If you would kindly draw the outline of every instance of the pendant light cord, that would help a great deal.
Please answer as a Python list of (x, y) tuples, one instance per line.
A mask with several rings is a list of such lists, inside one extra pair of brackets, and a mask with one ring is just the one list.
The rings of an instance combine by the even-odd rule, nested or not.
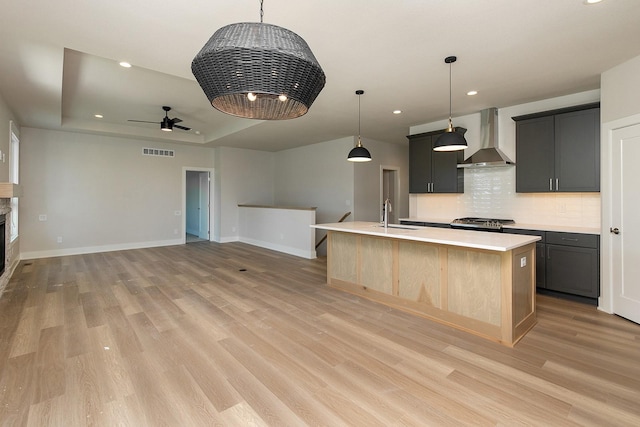
[(263, 1), (265, 0), (260, 0), (260, 23), (263, 23), (263, 18), (264, 14), (263, 7)]

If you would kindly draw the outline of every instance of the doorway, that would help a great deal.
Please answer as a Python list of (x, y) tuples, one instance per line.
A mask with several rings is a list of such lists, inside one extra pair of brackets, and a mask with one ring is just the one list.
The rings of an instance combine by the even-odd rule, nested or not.
[(380, 185), (381, 188), (380, 193), (380, 206), (383, 206), (385, 200), (389, 199), (391, 206), (391, 208), (388, 214), (388, 223), (394, 224), (398, 224), (399, 204), (399, 169), (395, 167), (381, 166)]
[(635, 121), (627, 126), (611, 129), (609, 144), (606, 151), (609, 185), (603, 188), (603, 227), (602, 231), (604, 279), (604, 284), (609, 284), (612, 312), (640, 324), (640, 273), (638, 243), (640, 239), (640, 227), (637, 222), (640, 217), (640, 203), (637, 196), (638, 173), (636, 164), (640, 154), (640, 118), (636, 117)]
[(198, 169), (186, 168), (184, 172), (184, 215), (183, 234), (185, 243), (191, 243), (211, 240), (211, 192), (212, 188), (211, 181), (212, 171), (207, 169)]

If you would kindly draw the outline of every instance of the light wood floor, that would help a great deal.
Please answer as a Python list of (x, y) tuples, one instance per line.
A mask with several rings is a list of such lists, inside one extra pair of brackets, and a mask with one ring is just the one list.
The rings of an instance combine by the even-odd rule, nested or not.
[(565, 425), (640, 426), (640, 326), (582, 305), (546, 297), (538, 297), (539, 324), (513, 349), (326, 287), (326, 261), (298, 258), (238, 243), (208, 243), (26, 261), (22, 261), (0, 301), (0, 425), (5, 426), (132, 426), (271, 425), (275, 426), (514, 425), (561, 426)]

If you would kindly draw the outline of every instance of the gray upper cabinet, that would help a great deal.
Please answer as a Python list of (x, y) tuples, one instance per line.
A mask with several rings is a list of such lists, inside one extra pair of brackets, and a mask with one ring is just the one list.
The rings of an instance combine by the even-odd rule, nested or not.
[[(409, 193), (464, 193), (464, 170), (457, 168), (457, 164), (463, 161), (463, 151), (445, 152), (439, 152), (433, 151), (433, 145), (443, 130), (409, 136)], [(456, 131), (464, 134), (467, 130), (459, 127)]]
[(512, 118), (516, 121), (516, 192), (600, 192), (600, 113), (599, 104), (591, 104), (584, 106), (580, 106)]

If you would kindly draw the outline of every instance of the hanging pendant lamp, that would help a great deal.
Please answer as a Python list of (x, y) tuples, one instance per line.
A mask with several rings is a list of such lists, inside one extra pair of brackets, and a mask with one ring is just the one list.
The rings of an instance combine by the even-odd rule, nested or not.
[(225, 26), (217, 30), (192, 61), (191, 68), (196, 79), (213, 107), (224, 113), (239, 117), (264, 120), (276, 120), (296, 118), (306, 114), (325, 84), (326, 79), (323, 71), (306, 42), (299, 36), (291, 31), (281, 27), (263, 23), (263, 0), (260, 1), (260, 23), (238, 23)]
[(358, 95), (358, 138), (356, 146), (351, 150), (348, 155), (347, 160), (353, 162), (366, 162), (372, 160), (371, 155), (367, 149), (362, 145), (361, 140), (360, 124), (361, 122), (360, 95), (364, 94), (364, 90), (356, 90), (355, 94)]
[(457, 60), (457, 56), (450, 56), (444, 59), (445, 63), (449, 64), (450, 71), (449, 86), (449, 99), (450, 103), (448, 128), (436, 141), (433, 148), (434, 151), (453, 151), (462, 150), (467, 148), (467, 142), (463, 135), (455, 131), (452, 122), (451, 102), (452, 97), (451, 92), (451, 64)]

